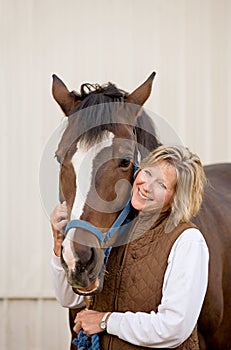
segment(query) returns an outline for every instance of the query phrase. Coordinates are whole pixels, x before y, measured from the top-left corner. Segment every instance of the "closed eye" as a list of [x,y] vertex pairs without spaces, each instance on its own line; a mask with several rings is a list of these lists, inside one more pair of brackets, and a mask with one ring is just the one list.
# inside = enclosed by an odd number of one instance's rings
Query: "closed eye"
[[166,190],[167,188],[165,184],[164,183],[160,183],[160,186]]
[[145,174],[146,174],[151,177],[152,177],[152,174],[149,170],[145,169],[144,170]]

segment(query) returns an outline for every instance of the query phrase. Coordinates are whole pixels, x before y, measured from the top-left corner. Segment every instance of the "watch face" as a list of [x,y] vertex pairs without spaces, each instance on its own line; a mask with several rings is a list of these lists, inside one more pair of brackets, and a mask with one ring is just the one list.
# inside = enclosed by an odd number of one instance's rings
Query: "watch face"
[[105,330],[106,328],[106,322],[105,321],[101,321],[100,325],[101,329]]

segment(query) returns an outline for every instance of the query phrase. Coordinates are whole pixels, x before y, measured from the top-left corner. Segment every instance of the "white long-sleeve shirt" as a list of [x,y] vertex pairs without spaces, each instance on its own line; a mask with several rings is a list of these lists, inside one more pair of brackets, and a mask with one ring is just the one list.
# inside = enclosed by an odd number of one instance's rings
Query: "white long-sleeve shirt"
[[[200,231],[194,228],[189,228],[182,233],[173,245],[168,258],[168,263],[164,278],[162,290],[162,298],[159,306],[157,312],[152,311],[151,313],[139,312],[134,313],[130,312],[121,313],[117,312],[113,312],[108,319],[107,328],[107,332],[133,344],[146,347],[173,348],[178,346],[190,336],[197,322],[203,302],[207,287],[208,279],[208,267],[209,255],[206,243]],[[55,294],[58,301],[65,307],[75,308],[84,305],[83,297],[78,295],[73,292],[71,287],[67,282],[64,271],[60,263],[60,259],[53,254],[51,264]]]

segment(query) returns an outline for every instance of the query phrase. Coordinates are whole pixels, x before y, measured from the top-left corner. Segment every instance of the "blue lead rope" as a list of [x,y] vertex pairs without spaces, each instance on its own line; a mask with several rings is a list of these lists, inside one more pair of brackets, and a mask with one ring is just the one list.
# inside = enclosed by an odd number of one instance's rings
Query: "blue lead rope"
[[78,335],[78,338],[75,338],[72,343],[76,346],[78,350],[87,350],[85,349],[92,350],[98,350],[100,349],[99,340],[99,336],[98,334],[94,334],[91,336],[90,337],[83,333],[83,330],[81,329]]

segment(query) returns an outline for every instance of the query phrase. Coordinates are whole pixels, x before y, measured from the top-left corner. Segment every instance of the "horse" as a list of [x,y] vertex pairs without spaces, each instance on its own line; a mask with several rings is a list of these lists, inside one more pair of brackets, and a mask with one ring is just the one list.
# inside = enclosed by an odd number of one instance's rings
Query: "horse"
[[[61,138],[56,153],[57,160],[60,164],[59,185],[60,201],[66,200],[70,218],[70,222],[78,222],[75,226],[70,226],[62,246],[62,265],[66,272],[67,280],[77,294],[92,295],[98,293],[102,290],[105,271],[105,253],[110,245],[116,245],[117,237],[110,237],[105,241],[105,236],[123,211],[129,198],[136,163],[149,152],[159,146],[160,142],[157,138],[154,125],[142,107],[150,95],[155,72],[148,79],[130,94],[109,83],[104,86],[83,84],[79,94],[75,91],[69,91],[61,79],[53,75],[52,93],[54,98],[68,118],[68,124]],[[206,188],[202,207],[194,222],[205,237],[210,252],[209,275],[208,289],[198,322],[198,332],[201,349],[223,350],[231,348],[231,342],[229,334],[231,323],[231,304],[229,297],[231,290],[231,263],[229,257],[231,246],[231,219],[229,214],[231,201],[231,164],[217,164],[204,167],[209,184]],[[70,311],[70,323],[73,324],[73,315]],[[114,230],[118,234],[118,227]]]

